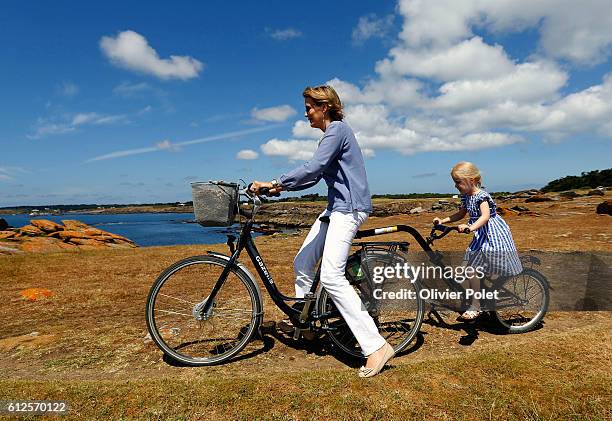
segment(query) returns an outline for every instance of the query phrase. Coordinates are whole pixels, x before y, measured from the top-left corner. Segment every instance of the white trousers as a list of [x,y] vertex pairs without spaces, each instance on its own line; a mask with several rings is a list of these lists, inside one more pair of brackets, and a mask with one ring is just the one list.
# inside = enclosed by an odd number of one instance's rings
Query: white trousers
[[294,261],[294,269],[296,277],[295,286],[296,296],[301,298],[309,292],[314,280],[317,263],[322,257],[320,280],[321,284],[327,291],[357,340],[365,356],[367,356],[380,348],[385,344],[385,340],[379,333],[374,321],[367,311],[363,308],[361,300],[345,276],[345,267],[352,242],[360,226],[369,216],[363,212],[344,213],[336,211],[331,212],[326,210],[320,216],[329,216],[329,224],[321,222],[318,217],[313,225]]

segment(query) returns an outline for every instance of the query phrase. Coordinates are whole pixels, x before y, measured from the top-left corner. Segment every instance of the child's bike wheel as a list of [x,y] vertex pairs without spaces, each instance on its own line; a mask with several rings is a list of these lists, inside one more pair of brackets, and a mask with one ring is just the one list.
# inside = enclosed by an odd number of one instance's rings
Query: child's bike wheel
[[220,274],[227,265],[227,261],[219,257],[207,255],[191,257],[177,262],[165,270],[154,283],[147,298],[146,311],[146,321],[151,338],[160,349],[173,360],[186,365],[201,366],[218,364],[229,360],[241,351],[249,342],[259,327],[262,317],[262,306],[260,293],[257,287],[245,272],[237,266],[231,269],[226,280],[219,290],[209,311],[204,312],[203,308]]
[[501,329],[507,333],[522,333],[530,331],[538,326],[547,312],[549,301],[549,287],[548,282],[542,274],[530,268],[526,268],[520,274],[498,280],[491,290],[498,291],[498,298],[494,300],[494,317]]

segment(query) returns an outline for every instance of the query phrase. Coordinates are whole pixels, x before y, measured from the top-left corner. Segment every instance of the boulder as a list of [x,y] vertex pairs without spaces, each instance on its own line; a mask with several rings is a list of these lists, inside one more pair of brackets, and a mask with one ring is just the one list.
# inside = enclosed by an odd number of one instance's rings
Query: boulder
[[0,231],[5,230],[6,230],[11,227],[10,226],[4,218],[0,218]]
[[80,221],[76,220],[63,220],[61,221],[65,228],[65,230],[84,230],[92,228],[88,225]]
[[17,232],[13,231],[0,231],[0,239],[5,239],[14,238],[17,234]]
[[612,200],[608,199],[598,205],[595,212],[599,214],[612,215]]
[[62,239],[67,240],[73,238],[87,238],[91,237],[89,236],[82,231],[70,230],[66,230],[62,231],[58,231],[58,232],[52,234],[53,237],[58,237]]
[[47,237],[35,237],[33,238],[29,238],[23,241],[20,245],[21,250],[27,252],[54,252],[63,251],[69,249],[75,249],[76,246],[65,243],[62,241],[55,238]]
[[420,213],[425,212],[425,211],[426,210],[421,207],[418,207],[411,209],[409,213],[412,214],[416,214]]
[[85,238],[71,238],[70,237],[69,242],[80,246],[85,245],[91,246],[97,249],[106,248],[107,246],[105,242],[96,240],[95,239]]
[[41,219],[34,219],[30,221],[31,225],[32,225],[44,231],[49,233],[57,231],[64,230],[64,226],[61,225],[49,220]]
[[589,196],[604,196],[605,194],[604,190],[596,189],[590,191],[586,194]]
[[519,212],[515,210],[508,208],[500,206],[497,206],[496,210],[499,215],[506,217],[519,215]]
[[526,203],[533,202],[544,202],[553,201],[553,199],[547,196],[543,195],[535,195],[528,197],[525,201]]
[[524,206],[516,205],[509,209],[519,212],[526,212],[530,211],[530,209]]
[[571,191],[566,191],[559,193],[559,197],[560,196],[564,198],[570,198],[572,199],[580,196],[579,194],[574,191],[573,191],[569,190]]
[[33,236],[39,236],[44,234],[44,231],[43,231],[39,228],[33,225],[27,225],[18,229],[18,233],[22,235]]

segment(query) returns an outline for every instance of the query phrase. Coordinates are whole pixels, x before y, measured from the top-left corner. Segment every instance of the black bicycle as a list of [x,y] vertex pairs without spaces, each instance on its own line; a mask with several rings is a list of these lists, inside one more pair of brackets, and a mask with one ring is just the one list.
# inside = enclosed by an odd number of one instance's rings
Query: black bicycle
[[[155,281],[148,296],[146,306],[146,321],[151,338],[166,355],[186,365],[201,366],[223,363],[233,358],[248,345],[259,330],[264,314],[262,295],[255,277],[238,259],[245,249],[272,301],[295,325],[294,338],[307,331],[317,335],[326,335],[337,348],[352,357],[363,357],[360,347],[328,294],[320,284],[318,270],[311,291],[302,298],[285,296],[278,289],[252,238],[253,220],[262,202],[260,197],[234,183],[210,182],[193,184],[195,219],[203,225],[231,225],[237,213],[246,217],[238,238],[228,235],[229,255],[208,251],[205,255],[189,257],[169,266]],[[359,249],[347,259],[346,276],[362,300],[363,309],[371,314],[381,334],[397,353],[405,349],[419,331],[424,313],[424,302],[417,294],[415,299],[389,302],[376,299],[374,290],[397,289],[409,290],[416,294],[418,285],[407,280],[400,284],[386,281],[380,285],[373,281],[369,269],[378,265],[389,266],[407,263],[407,242],[363,242],[355,244]],[[245,197],[252,208],[248,213],[240,203],[239,197]]]
[[[484,276],[481,280],[481,293],[485,298],[481,300],[481,307],[491,314],[501,330],[506,333],[524,333],[534,329],[541,323],[547,311],[550,298],[549,294],[550,288],[546,277],[532,267],[526,267],[540,264],[540,260],[533,256],[526,256],[521,258],[524,270],[515,276],[501,276],[495,279]],[[461,313],[471,305],[471,298],[454,276],[434,276],[434,278],[420,277],[414,281],[420,297],[431,306],[430,312],[436,314],[436,308],[443,308]],[[356,234],[356,239],[394,232],[405,232],[411,235],[425,253],[432,268],[440,268],[439,273],[445,273],[446,268],[453,269],[444,260],[443,254],[432,249],[434,242],[454,231],[461,232],[458,227],[451,227],[435,223],[429,235],[426,239],[413,227],[406,225],[400,225],[360,231]],[[444,298],[439,298],[439,290]],[[449,300],[449,296],[459,297]],[[470,233],[469,228],[463,233]]]

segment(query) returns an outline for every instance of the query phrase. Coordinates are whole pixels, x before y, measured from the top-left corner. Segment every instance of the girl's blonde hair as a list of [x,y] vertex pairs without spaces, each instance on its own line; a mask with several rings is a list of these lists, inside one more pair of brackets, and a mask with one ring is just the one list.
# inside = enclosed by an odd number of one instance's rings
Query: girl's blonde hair
[[473,180],[480,188],[481,184],[481,174],[478,168],[472,163],[463,161],[458,163],[452,168],[451,172],[451,176],[455,178],[468,179]]
[[338,95],[332,87],[328,85],[323,85],[315,87],[306,87],[303,92],[303,98],[311,98],[317,105],[328,104],[328,112],[332,121],[342,120],[344,116],[342,104]]

